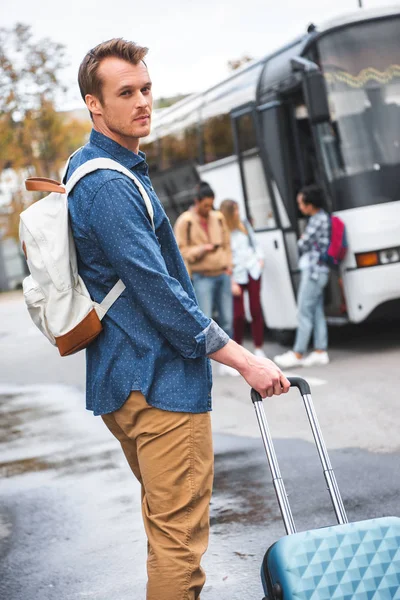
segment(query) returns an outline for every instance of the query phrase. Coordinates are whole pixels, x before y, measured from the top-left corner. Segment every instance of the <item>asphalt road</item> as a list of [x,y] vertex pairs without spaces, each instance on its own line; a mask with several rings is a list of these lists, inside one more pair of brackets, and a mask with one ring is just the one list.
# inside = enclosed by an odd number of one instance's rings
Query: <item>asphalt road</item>
[[[145,597],[145,538],[140,516],[140,490],[127,467],[121,451],[100,420],[84,410],[84,354],[62,359],[30,322],[18,294],[0,296],[0,598],[6,600],[77,600],[83,597],[98,600],[139,600]],[[400,324],[390,323],[383,326],[352,327],[331,332],[331,365],[295,372],[310,380],[315,405],[350,521],[391,514],[400,517],[400,441],[397,428],[400,421]],[[259,568],[266,548],[284,533],[247,385],[237,378],[215,376],[213,421],[216,468],[214,494],[211,509],[211,540],[204,562],[208,577],[203,600],[262,600]],[[265,402],[269,421],[298,530],[331,524],[335,521],[300,397],[295,389],[286,396]],[[268,339],[264,347],[270,356],[282,349]]]

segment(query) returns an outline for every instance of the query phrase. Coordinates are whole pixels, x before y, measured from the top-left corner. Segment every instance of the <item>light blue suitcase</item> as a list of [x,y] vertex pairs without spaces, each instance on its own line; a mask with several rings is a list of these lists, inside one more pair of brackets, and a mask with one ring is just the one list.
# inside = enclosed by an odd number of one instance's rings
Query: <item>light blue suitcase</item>
[[272,545],[265,554],[261,570],[261,579],[267,600],[400,600],[400,517],[386,517],[349,523],[312,402],[309,384],[301,378],[290,377],[291,386],[298,387],[302,396],[324,472],[325,478],[338,522],[336,526],[296,533],[294,522],[278,464],[261,397],[254,389],[251,394],[267,455],[276,494],[287,534]]

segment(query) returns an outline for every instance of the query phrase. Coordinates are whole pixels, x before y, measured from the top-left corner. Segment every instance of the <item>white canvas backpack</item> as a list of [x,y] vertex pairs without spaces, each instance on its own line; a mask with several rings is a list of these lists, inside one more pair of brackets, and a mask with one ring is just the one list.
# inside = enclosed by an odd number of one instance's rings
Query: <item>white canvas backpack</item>
[[69,355],[87,347],[102,331],[101,320],[126,287],[120,279],[106,296],[100,304],[92,300],[86,287],[78,272],[75,246],[69,222],[68,205],[68,195],[81,178],[97,169],[111,169],[124,174],[135,183],[145,203],[154,229],[152,204],[141,182],[127,169],[112,159],[98,158],[89,161],[78,167],[65,185],[50,179],[33,177],[26,180],[26,189],[30,191],[47,191],[51,193],[22,212],[20,216],[20,239],[30,273],[23,281],[23,293],[29,313],[34,323],[53,345],[57,346],[62,357]]

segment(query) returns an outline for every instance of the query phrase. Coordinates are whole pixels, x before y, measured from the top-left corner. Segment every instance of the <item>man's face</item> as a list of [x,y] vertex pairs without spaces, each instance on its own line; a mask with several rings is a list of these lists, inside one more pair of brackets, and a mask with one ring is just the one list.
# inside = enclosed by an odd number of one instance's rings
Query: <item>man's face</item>
[[197,202],[197,211],[200,216],[206,219],[213,208],[213,206],[214,198],[208,197],[206,197],[201,200]]
[[149,135],[151,122],[152,100],[151,81],[146,67],[143,62],[135,65],[115,57],[109,57],[102,61],[97,72],[102,82],[102,101],[95,97],[90,95],[86,97],[88,108],[92,111],[95,127],[101,132],[126,147],[137,152],[140,138]]

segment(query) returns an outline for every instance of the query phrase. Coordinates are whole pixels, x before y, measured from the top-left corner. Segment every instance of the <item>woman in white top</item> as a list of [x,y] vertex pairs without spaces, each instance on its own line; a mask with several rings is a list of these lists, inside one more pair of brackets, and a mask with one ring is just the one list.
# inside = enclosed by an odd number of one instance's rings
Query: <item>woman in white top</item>
[[251,326],[252,335],[255,348],[254,354],[258,356],[265,356],[263,349],[264,335],[264,323],[260,301],[261,275],[264,263],[262,251],[256,241],[252,227],[248,221],[242,222],[240,218],[238,203],[232,200],[224,200],[219,209],[223,214],[231,234],[231,244],[233,260],[232,290],[234,305],[234,339],[238,344],[242,344],[245,326],[245,314],[243,297],[246,290],[248,292],[250,309],[252,319]]

